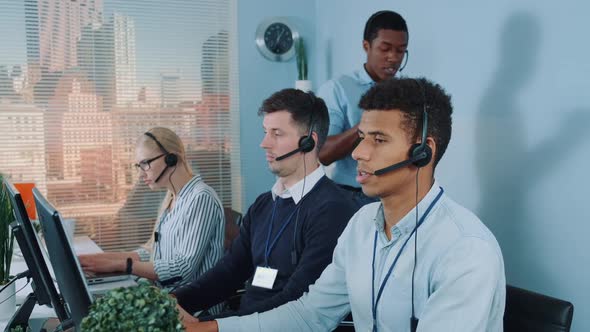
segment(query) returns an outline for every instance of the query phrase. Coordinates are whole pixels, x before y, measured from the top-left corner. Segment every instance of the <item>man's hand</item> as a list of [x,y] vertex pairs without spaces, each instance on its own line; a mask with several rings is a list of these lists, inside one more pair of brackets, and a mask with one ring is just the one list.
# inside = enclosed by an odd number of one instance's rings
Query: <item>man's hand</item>
[[199,319],[193,316],[183,309],[181,306],[177,305],[177,308],[179,312],[179,317],[182,323],[185,328],[186,332],[218,332],[218,327],[216,321],[212,321],[200,322]]
[[181,321],[183,324],[188,323],[197,323],[199,322],[198,318],[195,317],[190,314],[186,311],[179,305],[177,303],[177,309],[179,312],[179,317]]
[[215,321],[205,321],[207,322],[185,323],[183,322],[186,332],[219,332],[217,322]]

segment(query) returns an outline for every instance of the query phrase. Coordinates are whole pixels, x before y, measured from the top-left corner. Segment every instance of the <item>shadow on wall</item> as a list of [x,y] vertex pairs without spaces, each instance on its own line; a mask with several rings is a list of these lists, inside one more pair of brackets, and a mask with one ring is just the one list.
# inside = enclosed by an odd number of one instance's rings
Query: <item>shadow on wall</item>
[[584,126],[588,119],[588,110],[567,110],[567,117],[556,130],[554,135],[531,147],[526,141],[527,116],[534,123],[535,114],[548,114],[550,110],[522,110],[520,96],[533,77],[537,69],[537,57],[542,39],[541,25],[536,17],[527,12],[516,12],[506,20],[500,38],[500,53],[496,71],[480,103],[476,121],[477,170],[482,194],[478,214],[496,236],[503,251],[506,269],[507,282],[527,288],[542,286],[553,290],[560,280],[552,280],[551,274],[544,270],[540,263],[543,258],[537,248],[544,246],[542,242],[552,240],[535,238],[529,230],[539,227],[532,218],[528,209],[529,195],[539,182],[557,167],[562,160],[579,148],[575,143],[582,141],[571,137],[581,137],[585,132]]

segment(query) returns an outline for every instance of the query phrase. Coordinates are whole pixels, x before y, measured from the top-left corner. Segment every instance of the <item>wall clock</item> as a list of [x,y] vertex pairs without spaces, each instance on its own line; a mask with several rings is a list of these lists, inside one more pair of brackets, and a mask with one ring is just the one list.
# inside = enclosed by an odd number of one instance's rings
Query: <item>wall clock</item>
[[295,41],[299,38],[299,34],[293,24],[283,17],[273,17],[262,21],[258,26],[256,33],[256,45],[261,54],[268,59],[274,61],[287,61],[293,57],[295,53]]

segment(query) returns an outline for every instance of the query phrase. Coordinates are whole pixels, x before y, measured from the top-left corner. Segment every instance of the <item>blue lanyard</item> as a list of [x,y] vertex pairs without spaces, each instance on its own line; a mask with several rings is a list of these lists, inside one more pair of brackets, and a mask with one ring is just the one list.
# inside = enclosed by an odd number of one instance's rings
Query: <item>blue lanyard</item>
[[385,286],[397,262],[407,243],[412,236],[417,230],[417,229],[424,221],[433,207],[434,207],[442,195],[444,191],[442,187],[440,187],[440,191],[436,197],[433,201],[429,206],[423,215],[420,219],[417,226],[413,229],[409,237],[405,241],[398,252],[381,285],[376,299],[375,298],[375,264],[376,248],[378,235],[378,231],[375,231],[374,242],[372,265],[372,304],[373,328],[373,332],[377,332],[377,305],[380,299],[383,292]]
[[270,242],[272,227],[273,229],[274,220],[278,198],[274,203],[269,225],[268,233],[265,248],[265,267],[268,267],[268,259],[272,250],[276,244],[277,241],[293,218],[292,219],[293,215],[297,212],[301,205],[297,204],[296,208],[294,210],[289,216],[286,221],[280,229],[272,242]]

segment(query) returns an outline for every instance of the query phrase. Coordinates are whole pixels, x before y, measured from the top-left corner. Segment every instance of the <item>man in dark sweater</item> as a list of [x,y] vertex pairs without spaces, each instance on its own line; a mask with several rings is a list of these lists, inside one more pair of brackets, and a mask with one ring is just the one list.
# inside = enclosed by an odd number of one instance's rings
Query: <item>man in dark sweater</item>
[[[246,213],[239,235],[234,241],[230,250],[214,267],[195,281],[172,292],[180,306],[189,313],[207,309],[226,300],[245,285],[245,291],[238,310],[200,318],[204,320],[266,311],[298,298],[313,284],[332,259],[333,250],[341,233],[356,209],[350,193],[341,189],[326,176],[318,160],[318,151],[326,140],[329,123],[328,113],[324,101],[310,93],[292,89],[285,89],[274,94],[263,102],[259,112],[263,117],[264,138],[260,145],[266,152],[266,159],[270,170],[278,177],[272,190],[259,196]],[[195,319],[181,311],[185,323]]]

